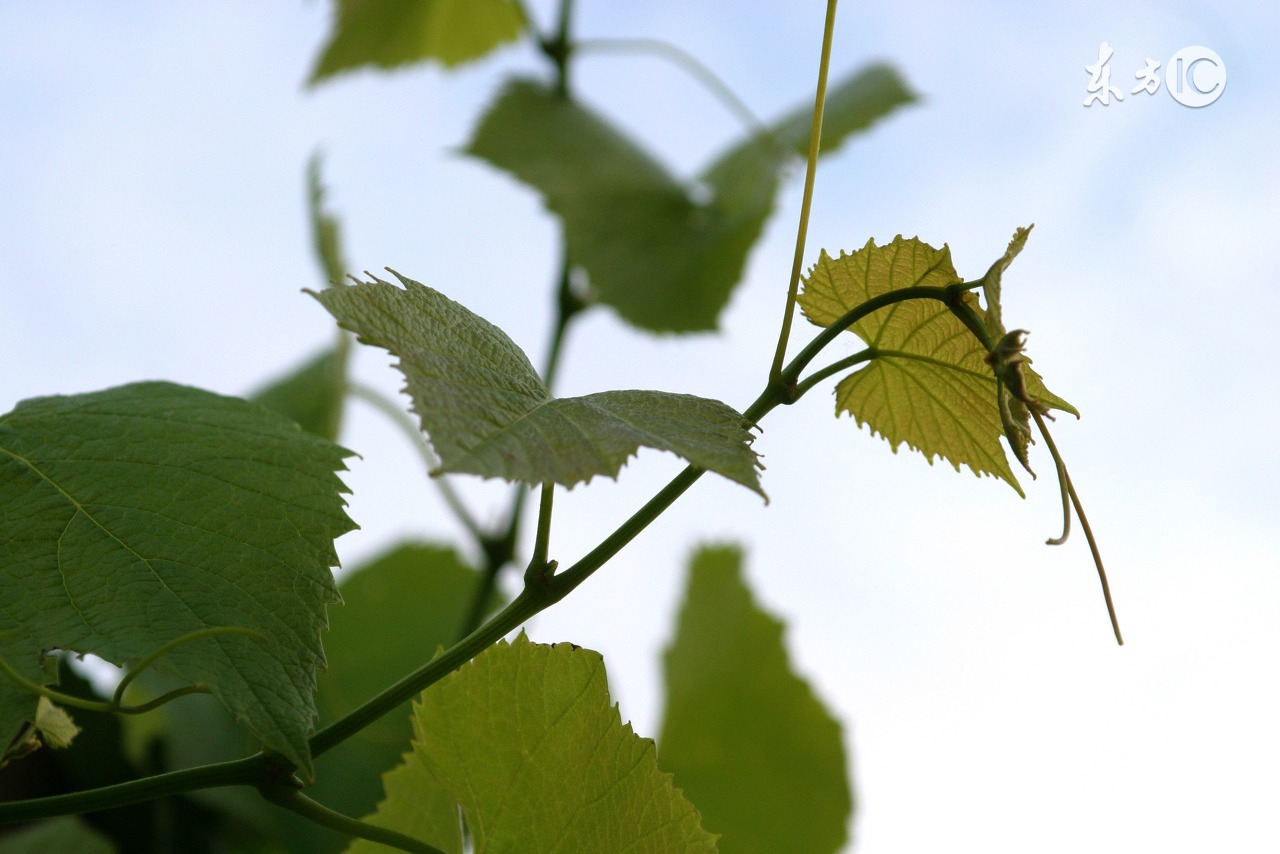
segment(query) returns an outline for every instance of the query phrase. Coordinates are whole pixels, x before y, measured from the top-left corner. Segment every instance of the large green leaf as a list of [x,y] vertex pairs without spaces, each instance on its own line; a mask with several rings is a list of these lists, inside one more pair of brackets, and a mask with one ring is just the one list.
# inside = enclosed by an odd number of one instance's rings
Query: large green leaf
[[[610,702],[604,666],[600,654],[568,644],[534,645],[522,635],[512,643],[501,642],[424,693],[414,717],[415,738],[404,767],[389,775],[388,798],[371,821],[423,839],[451,852],[460,850],[455,841],[456,820],[445,819],[446,827],[427,831],[412,805],[404,802],[415,789],[433,783],[444,788],[461,808],[477,851],[499,854],[506,852],[690,852],[715,850],[715,837],[701,829],[698,812],[657,766],[653,742],[635,735]],[[378,849],[359,843],[352,850],[371,852]]]
[[[571,261],[585,270],[600,301],[613,307],[624,318],[644,330],[685,332],[714,329],[774,202],[784,168],[807,148],[810,109],[797,112],[732,147],[691,183],[677,180],[646,151],[587,107],[539,83],[517,80],[507,86],[477,128],[466,150],[540,191],[548,208],[561,217]],[[825,150],[834,150],[844,139],[915,98],[891,69],[877,65],[830,88],[823,138]]]
[[[1005,434],[998,403],[996,380],[983,345],[942,301],[926,299],[900,302],[862,318],[849,329],[868,345],[870,361],[838,383],[836,393],[837,413],[846,412],[887,439],[895,451],[903,441],[932,461],[934,454],[949,460],[958,471],[962,463],[978,474],[994,474],[1023,494],[999,440]],[[890,291],[917,286],[941,287],[962,281],[952,266],[949,248],[936,249],[914,238],[897,237],[884,247],[869,241],[862,249],[834,260],[824,252],[805,280],[799,302],[809,321],[825,327],[867,300]],[[1027,368],[1028,381],[1051,407],[1074,412],[1070,405],[1045,391],[1038,377]]]
[[791,666],[783,642],[783,625],[756,605],[741,576],[741,553],[734,547],[702,548],[692,559],[687,592],[674,639],[664,656],[667,700],[659,744],[661,762],[702,813],[704,826],[722,835],[718,845],[722,852],[791,852],[803,854],[838,851],[845,842],[852,803],[840,726]]
[[[151,382],[74,396],[31,399],[0,419],[0,655],[27,679],[48,684],[46,652],[57,649],[94,654],[124,667],[195,631],[238,626],[258,635],[222,634],[183,643],[156,660],[154,668],[185,684],[203,684],[266,745],[279,751],[309,776],[311,764],[305,741],[314,723],[315,672],[325,664],[320,637],[326,606],[339,598],[329,567],[337,562],[332,539],[355,527],[345,514],[338,471],[347,452],[261,406],[174,384]],[[34,709],[37,701],[7,680],[0,680],[0,732],[12,732]]]
[[670,451],[699,466],[760,492],[757,457],[750,447],[752,436],[742,416],[724,403],[691,396],[653,391],[610,391],[572,398],[554,399],[523,352],[500,329],[432,289],[396,274],[404,288],[379,280],[311,294],[364,343],[385,348],[398,357],[414,407],[442,462],[441,471],[468,473],[530,483],[552,482],[572,486],[601,473],[615,478],[626,460],[641,446]]
[[526,23],[521,4],[515,0],[335,0],[336,17],[330,39],[323,50],[309,81],[313,85],[337,74],[366,66],[389,69],[416,62],[432,59],[451,67],[482,57],[503,43],[516,40]]

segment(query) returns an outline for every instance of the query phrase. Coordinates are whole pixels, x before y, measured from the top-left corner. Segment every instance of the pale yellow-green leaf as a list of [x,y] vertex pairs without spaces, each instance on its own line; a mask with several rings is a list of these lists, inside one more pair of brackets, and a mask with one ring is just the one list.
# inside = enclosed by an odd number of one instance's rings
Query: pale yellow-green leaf
[[45,745],[55,749],[64,749],[70,746],[74,738],[81,731],[66,710],[56,705],[46,697],[42,696],[38,699],[35,724]]
[[[848,413],[888,440],[895,452],[902,442],[931,459],[942,456],[958,470],[963,463],[977,473],[1001,477],[1022,494],[999,440],[1004,433],[998,409],[995,378],[985,359],[987,350],[940,300],[922,299],[896,303],[860,319],[850,330],[869,346],[874,358],[839,382],[836,391],[837,413]],[[937,249],[914,238],[897,237],[884,247],[870,241],[859,251],[833,259],[824,252],[807,277],[799,301],[808,319],[825,327],[865,301],[893,290],[919,286],[941,287],[962,281],[953,268],[948,247]]]
[[702,829],[698,812],[674,785],[671,776],[659,771],[653,742],[635,735],[610,701],[603,661],[598,653],[568,644],[534,645],[522,635],[510,644],[501,642],[425,692],[415,711],[416,739],[403,767],[387,775],[388,797],[370,820],[451,851],[457,823],[449,815],[437,820],[442,825],[424,829],[420,810],[404,800],[420,792],[432,803],[435,782],[460,805],[475,851],[490,854],[526,854],[530,852],[630,852],[634,853],[715,852],[715,836]]
[[[998,386],[985,346],[941,299],[924,298],[899,301],[861,318],[848,329],[868,344],[866,364],[845,377],[836,388],[837,413],[846,412],[888,440],[895,452],[902,443],[922,452],[930,461],[939,455],[958,469],[964,464],[977,474],[995,475],[1023,494],[999,440],[1006,433]],[[954,269],[947,245],[937,249],[917,239],[899,237],[881,247],[870,241],[861,249],[834,259],[824,252],[805,280],[799,302],[808,320],[827,327],[856,307],[888,292],[914,287],[941,288],[963,282]],[[1023,367],[1028,392],[1047,406],[1075,413],[1074,407],[1047,391],[1030,367]],[[999,277],[1024,244],[1029,229],[1019,229],[1004,256],[994,266],[996,309],[984,319],[998,318]],[[984,315],[972,294],[963,297],[981,319]]]

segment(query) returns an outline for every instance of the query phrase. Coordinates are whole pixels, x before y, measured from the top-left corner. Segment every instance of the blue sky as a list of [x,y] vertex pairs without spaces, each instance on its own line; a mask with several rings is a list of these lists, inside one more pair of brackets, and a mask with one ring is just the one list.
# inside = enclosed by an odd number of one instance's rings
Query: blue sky
[[[788,621],[791,654],[847,726],[858,792],[857,851],[1270,851],[1277,845],[1280,596],[1273,522],[1278,508],[1273,316],[1279,311],[1274,231],[1280,218],[1280,82],[1271,71],[1280,18],[1274,4],[995,3],[841,9],[833,66],[847,71],[870,59],[890,60],[925,97],[828,161],[819,172],[808,258],[903,234],[950,247],[961,276],[981,276],[1019,224],[1037,227],[1005,279],[1006,320],[1031,330],[1029,351],[1050,386],[1083,412],[1054,429],[1105,552],[1127,645],[1116,649],[1082,536],[1051,550],[1059,498],[1049,477],[1031,485],[1025,502],[1003,485],[900,451],[832,416],[826,389],[769,418],[755,447],[765,455],[769,507],[741,488],[707,479],[606,569],[530,627],[535,641],[571,640],[605,653],[615,696],[642,735],[659,729],[658,655],[669,637],[686,555],[703,539],[742,542],[759,600]],[[510,73],[545,73],[533,52],[517,47],[452,75],[428,67],[384,76],[353,74],[311,92],[301,86],[327,29],[327,4],[3,4],[0,32],[0,412],[28,396],[86,391],[153,377],[243,394],[332,340],[331,320],[299,290],[318,285],[303,206],[305,160],[318,148],[355,269],[398,268],[504,327],[540,364],[549,318],[557,230],[530,191],[455,152],[496,87]],[[776,334],[799,206],[799,180],[792,181],[715,336],[648,338],[598,309],[572,332],[560,392],[652,387],[699,394],[744,407],[758,392]],[[582,37],[662,37],[696,53],[765,118],[811,99],[823,3],[616,4],[583,0],[576,25]],[[578,92],[664,157],[677,174],[691,174],[740,133],[734,117],[687,76],[652,57],[589,55],[576,68]],[[363,454],[347,477],[359,530],[338,542],[349,565],[407,534],[448,539],[457,531],[411,463],[411,448],[373,413],[354,406],[344,443]],[[619,478],[575,490],[559,500],[551,555],[570,560],[591,546],[678,468],[673,458],[645,452]],[[1135,70],[1191,44],[1214,48],[1228,68],[1223,98],[1201,110],[1182,107],[1165,92],[1131,95]],[[1088,72],[1104,41],[1125,100],[1084,108]],[[400,383],[382,352],[366,352],[357,362],[361,378],[393,394]],[[462,483],[482,516],[499,514],[505,492],[494,484]],[[545,25],[551,4],[532,4]]]

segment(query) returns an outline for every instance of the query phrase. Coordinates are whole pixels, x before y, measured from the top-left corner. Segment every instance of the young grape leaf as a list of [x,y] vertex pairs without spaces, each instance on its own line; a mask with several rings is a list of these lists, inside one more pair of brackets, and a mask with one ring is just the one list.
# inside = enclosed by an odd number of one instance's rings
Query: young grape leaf
[[[992,264],[982,281],[986,308],[984,315],[984,324],[995,346],[987,358],[997,379],[998,410],[1007,441],[1021,465],[1034,476],[1030,466],[1028,453],[1031,440],[1029,402],[1038,403],[1030,394],[1027,382],[1033,375],[1027,367],[1031,361],[1022,353],[1026,330],[1007,331],[1002,319],[1001,290],[1003,273],[1022,250],[1033,226],[1017,228],[1004,254]],[[1042,415],[1047,413],[1047,408],[1038,406]]]
[[[549,646],[530,643],[523,634],[509,645],[504,640],[426,691],[415,708],[413,749],[401,769],[388,775],[388,798],[369,820],[450,850],[457,819],[445,819],[445,827],[425,832],[412,806],[402,800],[414,789],[434,782],[445,789],[461,808],[476,851],[503,852],[678,852],[715,851],[715,837],[701,828],[698,812],[673,785],[671,776],[658,770],[653,742],[635,735],[610,702],[604,666],[600,654],[568,644]],[[358,842],[350,851],[373,853],[377,849]]]
[[311,358],[288,374],[271,382],[251,395],[250,399],[295,421],[305,430],[328,440],[336,440],[340,428],[343,411],[343,396],[339,379],[335,374],[342,369],[335,349],[328,349]]
[[440,471],[467,473],[529,483],[555,482],[570,487],[601,473],[615,478],[626,460],[641,446],[672,452],[696,465],[718,473],[761,494],[757,457],[749,446],[753,438],[741,414],[721,402],[691,396],[653,391],[610,391],[572,398],[554,399],[521,349],[500,329],[432,289],[396,274],[404,288],[379,280],[312,293],[344,327],[357,333],[361,342],[385,348],[398,357],[413,406],[442,463]]
[[1007,332],[1002,317],[1001,293],[1003,273],[1022,250],[1035,224],[1024,227],[1018,227],[1004,254],[992,264],[982,281],[986,308],[983,314],[986,328],[993,342],[997,342],[1005,336]]
[[[991,474],[1009,483],[1020,495],[1024,494],[1009,465],[999,439],[1005,433],[999,409],[996,381],[984,347],[943,302],[925,299],[900,302],[862,318],[849,329],[869,346],[870,361],[837,384],[837,413],[846,412],[887,439],[895,451],[903,441],[932,461],[934,454],[949,460],[958,471],[963,463],[977,474]],[[953,269],[948,246],[939,250],[914,238],[897,237],[884,247],[869,241],[862,249],[834,260],[824,252],[805,280],[799,302],[809,321],[826,327],[866,300],[893,290],[919,286],[941,287],[962,281]],[[1025,371],[1028,389],[1048,406],[1075,413],[1074,407],[1045,390],[1039,377],[1027,367]]]
[[[306,742],[314,721],[315,672],[325,664],[320,635],[327,605],[339,599],[330,569],[337,561],[332,539],[355,527],[345,513],[338,476],[347,452],[259,405],[169,383],[148,382],[88,394],[27,400],[0,418],[0,603],[0,656],[28,680],[49,685],[48,652],[59,649],[91,654],[124,667],[197,630],[238,626],[257,635],[221,634],[180,644],[156,660],[154,668],[186,684],[203,684],[262,741],[310,776],[311,764]],[[8,679],[0,679],[0,731],[11,733],[35,711],[36,699]]]
[[853,804],[839,724],[790,665],[783,641],[783,625],[757,606],[741,575],[741,553],[734,547],[699,549],[691,562],[687,592],[673,641],[664,656],[667,701],[659,745],[660,760],[703,814],[703,826],[721,834],[720,849],[726,852],[835,852],[847,842],[847,826]]
[[337,74],[366,66],[389,69],[429,59],[437,60],[447,68],[480,58],[502,44],[517,39],[526,23],[521,4],[512,0],[335,0],[336,17],[329,41],[323,50],[308,82],[313,86]]
[[[732,147],[691,184],[677,180],[647,152],[587,107],[538,83],[517,80],[509,84],[486,114],[466,150],[541,192],[547,207],[561,218],[571,261],[586,271],[597,297],[632,324],[651,331],[689,332],[713,329],[773,206],[784,168],[807,149],[810,109],[800,110]],[[834,150],[847,137],[915,98],[891,69],[877,65],[830,88],[823,139],[826,150]]]

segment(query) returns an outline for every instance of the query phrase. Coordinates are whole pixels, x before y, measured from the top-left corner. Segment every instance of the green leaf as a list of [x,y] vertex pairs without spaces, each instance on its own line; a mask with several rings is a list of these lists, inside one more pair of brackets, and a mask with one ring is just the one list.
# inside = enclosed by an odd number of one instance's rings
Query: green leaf
[[783,641],[783,624],[757,607],[741,575],[741,553],[734,547],[699,549],[691,562],[688,587],[673,643],[665,653],[666,712],[659,742],[661,763],[702,812],[704,826],[723,835],[718,843],[722,852],[835,852],[845,844],[852,803],[840,726],[804,680],[793,672]]
[[[610,702],[604,666],[600,654],[568,644],[534,645],[522,635],[512,643],[501,642],[425,692],[414,714],[415,740],[404,767],[388,777],[395,787],[372,821],[457,852],[433,830],[429,835],[413,822],[414,807],[402,800],[413,788],[435,780],[461,807],[476,850],[499,854],[506,852],[690,852],[715,850],[715,837],[700,828],[698,813],[657,767],[653,743],[634,734]],[[452,835],[453,823],[443,831]]]
[[1079,415],[1074,407],[1047,391],[1040,377],[1028,367],[1032,361],[1022,353],[1026,330],[1006,331],[1002,317],[1001,292],[1003,273],[1022,250],[1033,226],[1017,228],[1004,254],[992,264],[982,281],[986,307],[984,315],[985,326],[995,346],[987,358],[998,381],[997,390],[999,412],[1006,439],[1021,465],[1035,477],[1029,463],[1028,450],[1031,438],[1029,405],[1034,405],[1041,414],[1046,414],[1050,406]]
[[[628,137],[586,107],[538,83],[517,80],[508,85],[484,117],[466,150],[540,191],[548,208],[561,218],[571,261],[586,271],[597,297],[634,325],[647,330],[685,332],[714,329],[774,203],[784,169],[807,145],[809,125],[803,110],[733,146],[692,182],[681,181]],[[850,134],[866,129],[878,118],[915,98],[892,70],[878,65],[832,88],[822,141],[832,151]]]
[[335,349],[328,349],[311,358],[290,373],[271,382],[251,395],[250,399],[267,407],[294,421],[307,431],[328,440],[335,440],[339,432],[344,407],[343,380],[339,373],[343,368]]
[[1023,228],[1018,226],[1004,254],[992,264],[982,281],[986,308],[984,315],[985,325],[993,342],[997,342],[1007,334],[1002,317],[1001,294],[1003,273],[1022,250],[1035,224]]
[[[404,763],[385,773],[381,778],[385,794],[375,813],[366,817],[365,821],[374,825],[392,829],[431,844],[448,854],[464,854],[463,830],[460,823],[457,803],[444,786],[427,771],[414,753],[404,755]],[[383,845],[359,838],[345,849],[345,854],[386,854],[388,849]]]
[[615,478],[627,459],[641,446],[672,452],[694,464],[718,473],[761,494],[751,434],[741,414],[721,402],[685,395],[653,391],[612,391],[571,398],[553,398],[522,351],[501,330],[432,289],[396,274],[404,288],[379,280],[311,294],[364,343],[385,348],[399,358],[398,366],[407,379],[406,389],[442,463],[440,471],[466,473],[529,483],[552,482],[572,486],[601,473]]
[[[830,154],[839,149],[850,136],[868,129],[877,121],[897,109],[915,102],[919,98],[891,66],[873,63],[829,87],[824,107],[821,154]],[[772,126],[770,134],[778,143],[789,148],[800,158],[807,157],[812,117],[812,102],[796,109]]]
[[337,74],[366,66],[388,69],[433,58],[448,68],[480,58],[504,43],[517,39],[526,23],[521,4],[512,0],[336,0],[336,18],[330,39],[323,50],[309,81],[312,86]]
[[71,746],[74,739],[81,731],[67,711],[55,704],[44,696],[39,698],[34,723],[43,743],[53,749],[65,749]]
[[[312,768],[306,742],[314,721],[315,671],[325,664],[320,636],[326,605],[339,599],[329,567],[337,563],[332,539],[355,527],[344,512],[343,485],[335,474],[349,453],[258,405],[174,384],[151,382],[74,396],[31,399],[0,418],[0,655],[25,678],[47,685],[46,652],[57,649],[94,654],[123,667],[137,662],[164,645],[204,628],[234,626],[252,630],[264,639],[226,633],[181,644],[155,661],[155,669],[184,684],[203,684],[266,745],[282,753],[308,777]],[[0,731],[11,732],[34,711],[36,700],[8,681],[0,679]]]
[[[1024,493],[1011,469],[999,440],[1004,434],[995,379],[984,346],[942,302],[930,299],[902,301],[865,317],[849,328],[868,345],[869,363],[844,378],[836,388],[837,413],[846,412],[887,439],[895,452],[903,441],[932,460],[935,454],[948,460],[958,471],[963,463],[977,474],[991,474],[1009,483],[1020,495]],[[918,286],[942,287],[961,282],[952,265],[948,247],[936,249],[914,238],[897,237],[884,247],[869,241],[862,249],[834,260],[824,252],[805,280],[799,303],[810,322],[826,327],[860,304],[889,291]],[[1073,411],[1066,402],[1045,393],[1048,405]]]

